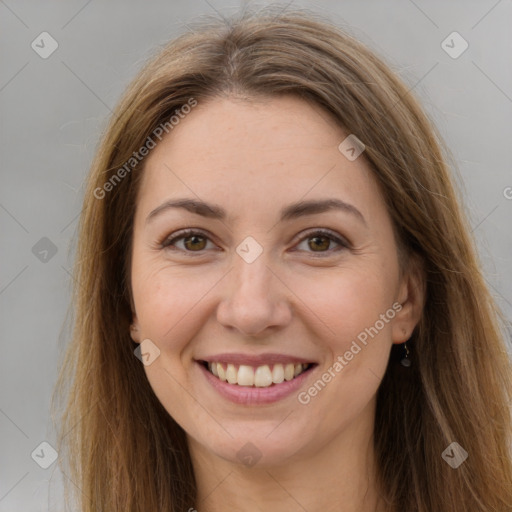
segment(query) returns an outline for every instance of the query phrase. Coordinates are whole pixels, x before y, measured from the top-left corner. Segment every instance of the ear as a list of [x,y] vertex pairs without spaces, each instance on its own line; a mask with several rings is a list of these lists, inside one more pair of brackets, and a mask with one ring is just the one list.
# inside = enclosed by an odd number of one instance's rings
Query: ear
[[130,326],[130,334],[133,341],[139,344],[141,340],[140,331],[139,325],[136,314],[135,316],[134,314],[132,323]]
[[399,285],[399,291],[397,300],[402,307],[397,313],[393,322],[392,333],[393,344],[405,343],[411,336],[422,315],[424,305],[426,298],[426,276],[422,259],[418,255],[414,254],[409,256],[409,261],[407,266],[407,270],[404,274]]

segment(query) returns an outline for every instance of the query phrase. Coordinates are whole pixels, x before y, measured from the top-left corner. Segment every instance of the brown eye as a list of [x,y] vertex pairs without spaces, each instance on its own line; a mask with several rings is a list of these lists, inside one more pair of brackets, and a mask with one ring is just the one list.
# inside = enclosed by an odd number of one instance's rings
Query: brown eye
[[170,237],[161,243],[161,248],[172,250],[178,250],[187,253],[198,253],[206,249],[210,238],[201,232],[192,230],[188,230],[175,234],[178,236]]
[[184,245],[187,249],[192,251],[204,249],[206,245],[206,241],[205,237],[196,235],[190,235],[192,236],[183,237],[184,243]]
[[[301,250],[312,253],[326,253],[326,255],[332,254],[333,252],[337,252],[350,247],[349,243],[343,239],[328,231],[321,230],[317,230],[302,239],[298,246],[299,250]],[[306,244],[306,247],[301,249],[300,244]],[[331,244],[337,245],[338,247],[331,248]]]
[[328,249],[331,241],[331,239],[325,236],[316,236],[308,238],[309,242],[308,245],[312,250],[316,252],[321,251],[323,252],[324,250]]

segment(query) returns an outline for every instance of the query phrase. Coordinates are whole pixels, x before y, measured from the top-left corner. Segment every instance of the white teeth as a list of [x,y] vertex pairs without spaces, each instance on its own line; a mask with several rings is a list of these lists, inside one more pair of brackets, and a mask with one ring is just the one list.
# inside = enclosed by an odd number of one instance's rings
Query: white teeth
[[286,380],[289,381],[298,376],[310,366],[307,364],[297,364],[289,363],[285,365],[281,364],[274,364],[272,368],[268,365],[262,365],[255,368],[248,365],[241,365],[238,367],[233,364],[227,364],[226,369],[221,363],[209,362],[207,367],[213,375],[217,376],[220,380],[225,381],[231,384],[236,384],[240,386],[254,387],[268,387],[274,384],[279,384]]
[[294,365],[290,363],[291,364],[287,364],[284,369],[284,379],[288,381],[292,380],[294,376],[294,369],[295,371]]
[[238,372],[237,383],[241,386],[254,386],[255,376],[252,366],[240,365]]
[[256,369],[254,376],[254,385],[257,387],[268,387],[273,383],[272,378],[272,374],[268,365],[260,366]]
[[225,381],[227,380],[225,371],[223,367],[220,363],[213,363],[213,365],[217,367],[218,376],[220,380]]
[[277,384],[282,383],[284,380],[284,369],[282,364],[277,364],[273,366],[272,377],[272,381]]
[[231,384],[236,384],[237,382],[237,373],[238,373],[234,365],[232,364],[228,364],[227,366],[226,375],[227,381]]

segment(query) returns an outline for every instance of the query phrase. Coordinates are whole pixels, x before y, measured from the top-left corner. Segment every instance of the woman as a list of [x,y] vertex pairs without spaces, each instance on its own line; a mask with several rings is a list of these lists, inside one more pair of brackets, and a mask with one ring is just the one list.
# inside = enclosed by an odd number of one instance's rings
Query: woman
[[452,184],[439,136],[406,86],[367,48],[329,23],[300,12],[277,14],[268,11],[220,23],[205,24],[172,42],[139,73],[117,108],[91,168],[81,221],[76,268],[75,331],[60,378],[61,394],[71,384],[62,421],[60,451],[71,463],[62,469],[77,487],[81,510],[138,511],[298,510],[319,511],[512,511],[511,416],[511,367],[503,337],[503,320],[485,285],[468,226]]

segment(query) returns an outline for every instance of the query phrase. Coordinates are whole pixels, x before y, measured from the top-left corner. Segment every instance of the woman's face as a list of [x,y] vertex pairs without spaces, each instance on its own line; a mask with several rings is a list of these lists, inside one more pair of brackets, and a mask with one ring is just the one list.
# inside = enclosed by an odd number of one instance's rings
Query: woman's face
[[337,147],[348,136],[324,112],[297,98],[281,96],[260,103],[221,98],[198,104],[151,152],[147,159],[136,208],[131,275],[135,308],[133,339],[141,343],[147,377],[159,401],[188,434],[189,441],[207,453],[239,463],[270,465],[312,456],[351,429],[372,427],[376,393],[387,366],[391,344],[406,342],[420,316],[413,277],[400,275],[391,221],[378,187],[362,154],[354,159],[350,150],[343,152]]

